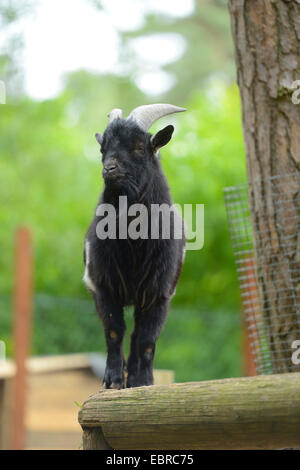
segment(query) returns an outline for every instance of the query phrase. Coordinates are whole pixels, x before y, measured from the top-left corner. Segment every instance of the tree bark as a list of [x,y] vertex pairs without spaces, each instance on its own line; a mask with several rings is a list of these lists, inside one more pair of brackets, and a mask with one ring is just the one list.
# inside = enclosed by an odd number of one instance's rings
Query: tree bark
[[252,220],[259,304],[258,310],[263,319],[263,327],[268,341],[273,372],[287,372],[300,370],[300,366],[292,363],[292,342],[300,338],[300,200],[300,104],[294,104],[292,98],[295,88],[294,82],[300,79],[300,0],[230,0],[229,5],[237,68],[237,78],[241,96],[245,147],[246,152],[248,176],[250,185],[249,198]]

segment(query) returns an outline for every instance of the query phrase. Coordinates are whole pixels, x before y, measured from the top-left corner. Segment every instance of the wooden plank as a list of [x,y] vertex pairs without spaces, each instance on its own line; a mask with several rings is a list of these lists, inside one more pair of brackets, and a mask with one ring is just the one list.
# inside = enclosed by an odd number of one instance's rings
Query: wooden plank
[[105,390],[90,397],[79,412],[79,421],[84,430],[88,429],[95,435],[101,427],[105,441],[114,449],[150,449],[154,450],[175,449],[274,449],[300,446],[300,373],[285,374],[218,380],[206,382],[196,382],[135,388],[120,390]]
[[9,359],[2,362],[0,364],[0,379],[8,379],[14,376],[16,372],[15,362]]
[[10,450],[12,447],[11,437],[12,427],[12,416],[13,406],[11,398],[12,394],[13,379],[10,377],[6,377],[5,380],[3,379],[0,380],[0,450]]
[[[105,369],[106,357],[104,354],[98,353],[74,353],[72,354],[41,356],[33,356],[26,359],[26,369],[29,374],[40,374],[53,372],[57,372],[67,370],[92,369],[96,376],[103,377]],[[169,384],[174,382],[174,371],[160,369],[156,369],[153,371],[155,384]],[[8,359],[5,361],[0,363],[0,378],[8,378],[14,376],[16,372],[16,366],[13,360]]]
[[11,438],[12,407],[12,399],[11,401],[13,379],[16,370],[14,362],[10,360],[6,360],[0,363],[0,450],[10,450],[12,445]]
[[4,412],[5,411],[4,404],[4,395],[5,381],[0,379],[0,450],[4,450],[5,448],[4,439],[5,435],[5,431]]
[[27,360],[27,369],[30,374],[37,374],[55,372],[67,370],[90,369],[94,363],[98,365],[98,370],[103,370],[104,375],[105,363],[105,355],[98,353],[73,353],[75,354],[54,355],[44,356],[40,356],[32,357]]
[[[94,364],[98,366],[97,368],[101,373],[101,368],[104,374],[106,356],[104,354],[96,353],[76,353],[72,354],[55,355],[41,356],[33,356],[26,359],[26,369],[28,374],[39,374],[69,370],[88,369],[93,368]],[[14,376],[16,373],[16,366],[15,361],[8,359],[0,363],[0,378],[8,378]]]
[[154,385],[167,385],[173,383],[174,383],[174,371],[170,370],[169,370],[158,369],[153,371]]
[[95,450],[93,449],[102,450],[110,450],[112,449],[106,441],[103,434],[101,427],[97,427],[99,428],[91,428],[83,429],[83,446],[84,450]]

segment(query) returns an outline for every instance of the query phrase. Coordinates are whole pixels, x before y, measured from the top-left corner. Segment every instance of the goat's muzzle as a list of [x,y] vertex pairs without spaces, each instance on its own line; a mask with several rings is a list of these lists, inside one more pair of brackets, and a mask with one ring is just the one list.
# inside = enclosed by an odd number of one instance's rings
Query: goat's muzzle
[[106,164],[103,168],[102,174],[104,179],[106,180],[107,179],[117,178],[123,176],[124,174],[116,163],[108,163],[110,164]]

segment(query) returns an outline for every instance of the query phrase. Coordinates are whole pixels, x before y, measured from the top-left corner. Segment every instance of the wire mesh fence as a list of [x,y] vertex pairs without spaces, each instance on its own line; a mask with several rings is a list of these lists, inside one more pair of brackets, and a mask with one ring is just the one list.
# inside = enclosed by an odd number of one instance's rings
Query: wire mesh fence
[[224,195],[229,227],[236,263],[244,312],[248,326],[250,340],[255,357],[256,369],[259,374],[300,371],[299,361],[296,354],[300,344],[300,172],[291,175],[275,176],[249,184],[244,184],[224,189]]

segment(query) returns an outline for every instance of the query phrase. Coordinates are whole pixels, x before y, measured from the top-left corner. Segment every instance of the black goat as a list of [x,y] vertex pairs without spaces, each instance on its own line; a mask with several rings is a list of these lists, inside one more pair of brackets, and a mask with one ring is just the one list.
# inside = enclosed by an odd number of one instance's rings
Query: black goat
[[[161,116],[185,110],[171,105],[158,104],[138,107],[126,119],[122,119],[122,110],[115,109],[109,115],[110,121],[103,135],[95,134],[102,152],[104,187],[95,216],[90,226],[85,239],[84,259],[85,267],[84,281],[91,292],[103,323],[107,346],[107,360],[104,381],[104,388],[124,388],[124,376],[125,362],[122,346],[125,329],[123,306],[134,305],[135,326],[131,338],[130,354],[127,365],[127,388],[153,384],[153,362],[156,342],[166,320],[170,300],[174,292],[181,271],[185,247],[184,228],[182,218],[175,212],[170,215],[170,236],[164,237],[162,228],[164,217],[160,211],[158,222],[158,238],[151,237],[151,208],[153,204],[171,207],[172,203],[168,185],[160,164],[158,150],[170,141],[174,127],[169,125],[153,136],[146,131]],[[128,206],[136,203],[143,204],[148,211],[144,221],[146,228],[141,238],[122,237],[118,234],[114,237],[99,236],[99,222],[105,222],[104,213],[108,203],[114,207],[116,216],[115,225],[119,228],[121,217],[119,202],[119,196],[127,196]],[[175,227],[179,227],[180,237],[174,235]],[[128,217],[127,228],[132,219]]]

